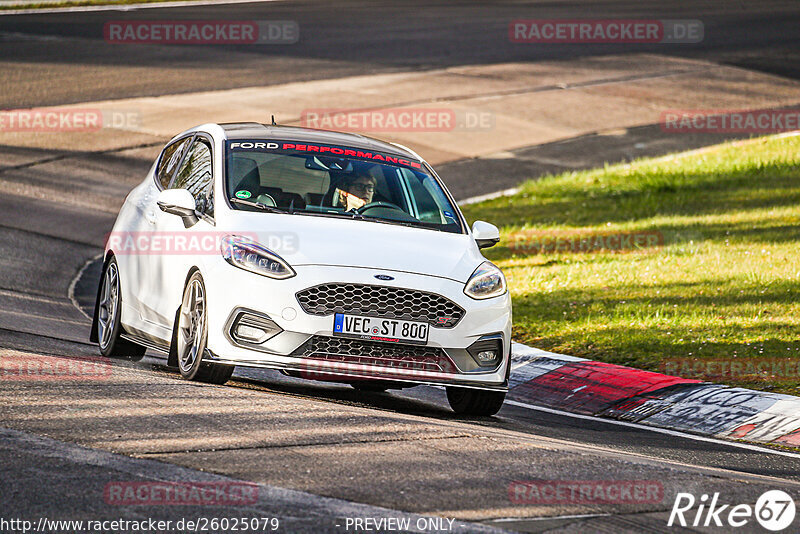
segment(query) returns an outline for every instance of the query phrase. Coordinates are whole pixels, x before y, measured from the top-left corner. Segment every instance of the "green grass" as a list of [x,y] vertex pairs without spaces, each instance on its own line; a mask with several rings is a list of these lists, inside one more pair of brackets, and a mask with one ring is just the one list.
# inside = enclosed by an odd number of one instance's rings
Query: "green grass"
[[93,6],[116,5],[154,3],[159,3],[167,1],[189,1],[187,0],[65,0],[61,2],[32,2],[16,4],[0,5],[0,11],[9,10],[34,9],[57,8]]
[[[487,220],[501,227],[503,242],[485,253],[506,272],[514,305],[514,340],[552,351],[663,372],[665,363],[678,358],[748,362],[758,358],[792,358],[797,370],[800,351],[800,136],[796,137],[768,137],[713,147],[698,153],[552,176],[525,183],[517,194],[464,207],[469,220]],[[510,244],[528,234],[555,236],[590,235],[654,231],[663,234],[663,246],[624,251],[516,253]],[[800,395],[800,380],[769,372],[725,379],[705,374],[705,378],[761,389]]]

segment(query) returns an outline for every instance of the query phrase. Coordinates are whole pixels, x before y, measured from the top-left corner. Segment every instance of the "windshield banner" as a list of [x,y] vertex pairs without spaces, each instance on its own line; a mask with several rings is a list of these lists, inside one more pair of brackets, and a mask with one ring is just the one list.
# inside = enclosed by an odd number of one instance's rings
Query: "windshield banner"
[[283,153],[307,153],[328,156],[334,156],[361,159],[388,164],[398,165],[418,169],[422,169],[421,162],[399,156],[395,156],[380,152],[330,145],[303,143],[296,141],[246,141],[228,141],[227,145],[229,150],[244,150],[265,151]]

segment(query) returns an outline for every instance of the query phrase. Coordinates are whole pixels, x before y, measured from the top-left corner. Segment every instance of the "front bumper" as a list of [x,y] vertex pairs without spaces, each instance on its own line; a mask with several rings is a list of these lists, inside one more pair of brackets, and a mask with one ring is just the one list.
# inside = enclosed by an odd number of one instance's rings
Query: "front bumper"
[[[484,389],[503,390],[507,387],[507,372],[510,360],[511,307],[509,294],[486,300],[473,300],[463,293],[463,283],[447,279],[408,273],[373,269],[325,266],[294,266],[298,276],[284,280],[274,280],[238,269],[221,260],[205,278],[208,297],[209,359],[222,363],[291,371],[309,379],[339,381],[364,380],[387,380],[417,384],[455,385]],[[315,341],[342,340],[333,336],[333,315],[319,316],[306,314],[294,296],[298,291],[331,281],[412,289],[442,295],[459,305],[466,313],[453,328],[430,328],[427,349],[443,356],[442,364],[437,367],[406,357],[402,361],[372,357],[350,357],[318,358],[302,348]],[[267,316],[283,330],[256,349],[238,344],[230,335],[231,317],[243,310],[250,311]],[[501,338],[503,356],[498,366],[486,369],[468,362],[475,362],[466,349],[486,334]],[[394,276],[394,280],[386,282],[374,278],[379,273]],[[386,353],[394,353],[400,344],[379,344],[386,346]],[[402,346],[415,349],[419,346]]]

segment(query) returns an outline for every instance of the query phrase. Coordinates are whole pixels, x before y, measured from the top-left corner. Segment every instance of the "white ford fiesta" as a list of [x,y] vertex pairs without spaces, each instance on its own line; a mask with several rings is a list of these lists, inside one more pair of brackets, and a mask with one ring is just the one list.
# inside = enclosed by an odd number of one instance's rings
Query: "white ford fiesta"
[[511,303],[503,273],[479,252],[499,241],[498,228],[478,220],[470,230],[455,201],[431,167],[410,149],[358,135],[255,123],[205,124],[177,135],[163,150],[145,180],[128,195],[107,242],[91,334],[104,356],[141,357],[147,348],[162,351],[186,379],[222,384],[229,379],[236,365],[277,369],[293,377],[349,383],[355,388],[375,391],[426,384],[445,385],[450,406],[458,413],[489,416],[500,410],[507,390],[510,365]]

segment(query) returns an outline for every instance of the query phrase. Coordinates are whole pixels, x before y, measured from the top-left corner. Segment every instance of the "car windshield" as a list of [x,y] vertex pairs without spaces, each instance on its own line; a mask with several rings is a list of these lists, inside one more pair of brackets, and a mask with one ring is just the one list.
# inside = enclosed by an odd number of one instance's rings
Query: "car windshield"
[[423,227],[443,231],[461,233],[462,229],[456,210],[435,178],[428,174],[421,162],[392,154],[328,145],[303,144],[295,141],[238,140],[226,142],[226,191],[229,198],[244,202],[232,202],[233,209],[273,211],[331,216],[361,218],[372,221]]

